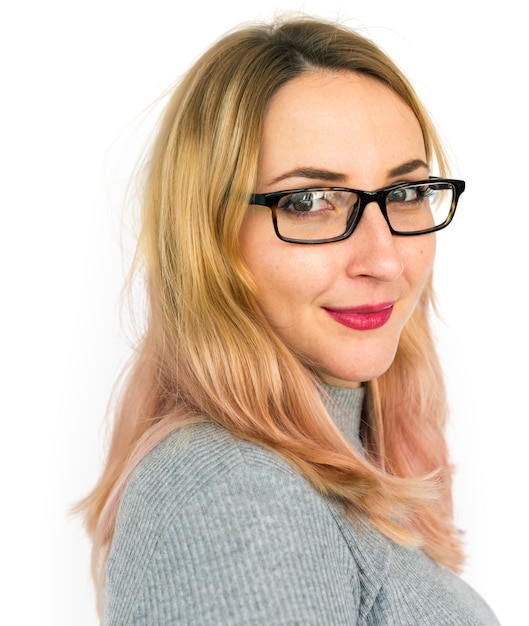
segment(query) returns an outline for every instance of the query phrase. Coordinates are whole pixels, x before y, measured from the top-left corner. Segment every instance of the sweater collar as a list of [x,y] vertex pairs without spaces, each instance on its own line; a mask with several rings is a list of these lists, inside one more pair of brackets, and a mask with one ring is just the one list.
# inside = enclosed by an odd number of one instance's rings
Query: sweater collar
[[365,389],[361,387],[352,388],[348,387],[340,387],[322,384],[322,400],[329,414],[343,435],[349,443],[354,445],[359,451],[363,451],[360,434],[360,428]]

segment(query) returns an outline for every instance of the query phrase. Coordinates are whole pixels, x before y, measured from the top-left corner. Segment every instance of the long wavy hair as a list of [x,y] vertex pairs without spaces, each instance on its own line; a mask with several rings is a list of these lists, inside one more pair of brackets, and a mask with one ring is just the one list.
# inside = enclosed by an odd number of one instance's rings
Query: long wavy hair
[[259,308],[256,286],[240,254],[239,232],[256,177],[263,122],[271,98],[284,84],[308,71],[354,72],[372,77],[390,87],[411,108],[421,126],[428,159],[444,174],[447,162],[434,127],[406,77],[374,43],[343,26],[303,17],[237,29],[220,40],[198,60],[172,93],[149,159],[143,202],[142,228],[137,254],[147,285],[148,317],[119,397],[107,459],[100,480],[81,506],[93,544],[93,571],[100,592],[121,496],[133,469],[167,434],[192,421],[213,420],[240,437],[266,447],[282,456],[322,493],[340,498],[350,515],[366,518],[388,537],[407,545],[419,545],[438,562],[457,570],[462,561],[461,543],[452,518],[451,471],[444,434],[447,406],[441,371],[429,324],[433,295],[430,280],[402,333],[395,360],[385,374],[367,383],[362,434],[368,456],[364,459],[343,438],[323,406],[316,373],[280,339]]

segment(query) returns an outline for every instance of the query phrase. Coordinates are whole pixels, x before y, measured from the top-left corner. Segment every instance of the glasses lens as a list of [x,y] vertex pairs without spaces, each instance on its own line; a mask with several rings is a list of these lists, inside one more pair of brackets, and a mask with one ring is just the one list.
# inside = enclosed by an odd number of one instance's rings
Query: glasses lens
[[289,194],[280,197],[277,202],[276,218],[277,228],[281,236],[293,240],[312,241],[325,240],[339,237],[346,232],[349,220],[358,202],[358,195],[352,192],[335,190],[317,190],[313,189]]
[[402,186],[389,192],[386,198],[386,210],[389,222],[396,233],[414,233],[441,226],[448,221],[451,214],[454,195],[453,187],[450,183],[442,182],[430,182],[426,184]]

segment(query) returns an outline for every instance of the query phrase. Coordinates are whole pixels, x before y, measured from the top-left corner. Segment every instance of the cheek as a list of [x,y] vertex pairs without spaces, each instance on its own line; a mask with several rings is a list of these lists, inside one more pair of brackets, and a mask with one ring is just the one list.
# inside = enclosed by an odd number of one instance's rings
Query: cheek
[[261,215],[250,215],[243,225],[240,236],[240,247],[243,258],[256,286],[256,296],[262,310],[269,321],[276,329],[290,328],[307,321],[310,316],[311,304],[325,288],[329,281],[328,274],[328,263],[322,255],[323,250],[310,250],[305,247],[285,243],[278,239],[273,230],[271,220],[263,220]]
[[246,258],[247,264],[257,288],[257,298],[266,315],[272,322],[282,320],[284,324],[288,316],[303,305],[309,305],[315,299],[322,289],[322,270],[317,263],[311,263],[311,259],[289,248],[285,250],[285,244],[277,246],[273,245],[259,249],[255,249]]
[[286,245],[278,239],[273,230],[272,222],[266,211],[249,211],[244,221],[240,234],[239,241],[242,257],[254,281],[257,291],[257,298],[267,317],[271,311],[280,311],[286,306],[286,296],[294,287],[299,280],[299,266],[292,254],[287,254]]
[[425,235],[409,238],[409,244],[403,253],[404,265],[406,269],[407,278],[410,285],[418,290],[421,290],[428,277],[432,274],[436,249],[436,237],[433,232],[432,234]]

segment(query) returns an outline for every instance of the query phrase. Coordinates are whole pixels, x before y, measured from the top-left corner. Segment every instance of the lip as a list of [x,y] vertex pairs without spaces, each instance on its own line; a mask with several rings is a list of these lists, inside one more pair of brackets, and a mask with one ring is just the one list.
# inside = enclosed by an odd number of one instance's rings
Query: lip
[[371,305],[368,304],[357,307],[347,308],[331,308],[323,307],[330,317],[342,325],[355,330],[365,331],[379,328],[385,325],[389,320],[393,312],[394,302],[387,302]]

